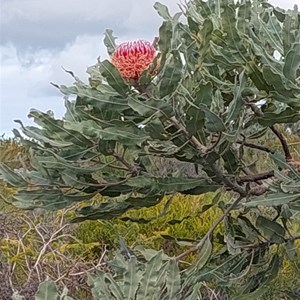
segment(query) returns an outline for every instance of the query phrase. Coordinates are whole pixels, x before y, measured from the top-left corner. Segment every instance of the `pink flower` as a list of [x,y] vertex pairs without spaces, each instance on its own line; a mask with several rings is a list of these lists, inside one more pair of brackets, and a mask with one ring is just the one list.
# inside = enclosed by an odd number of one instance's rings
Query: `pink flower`
[[138,41],[130,42],[126,42],[119,45],[115,51],[112,56],[112,62],[119,71],[122,76],[126,81],[132,79],[134,80],[138,80],[143,71],[147,69],[152,62],[156,55],[156,51],[154,47],[147,41],[140,40]]

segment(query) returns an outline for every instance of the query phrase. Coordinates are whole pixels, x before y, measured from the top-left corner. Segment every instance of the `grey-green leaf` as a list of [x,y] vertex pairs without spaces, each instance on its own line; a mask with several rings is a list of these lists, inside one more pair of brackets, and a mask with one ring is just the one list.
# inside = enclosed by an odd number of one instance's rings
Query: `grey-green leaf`
[[124,96],[125,95],[129,92],[129,87],[124,80],[118,70],[110,61],[106,60],[104,60],[104,61],[100,63],[100,71],[104,78],[105,77],[109,85],[113,88],[119,93]]
[[116,37],[113,36],[113,31],[110,29],[106,29],[105,33],[104,44],[106,46],[108,54],[111,55],[113,54],[116,48],[116,42],[115,44]]
[[39,285],[37,293],[35,297],[35,300],[57,300],[59,295],[58,294],[57,288],[54,282],[48,280],[43,282]]

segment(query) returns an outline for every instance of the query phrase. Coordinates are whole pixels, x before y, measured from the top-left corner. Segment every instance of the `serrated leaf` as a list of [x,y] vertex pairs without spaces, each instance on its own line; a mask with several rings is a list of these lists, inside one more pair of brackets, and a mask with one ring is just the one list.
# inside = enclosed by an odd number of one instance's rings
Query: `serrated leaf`
[[130,97],[128,101],[128,105],[135,111],[139,113],[142,116],[149,118],[149,117],[153,117],[153,119],[160,118],[166,119],[171,117],[175,114],[174,113],[172,106],[168,103],[163,101],[164,100],[149,99],[146,101],[142,101],[133,97]]
[[104,44],[106,46],[108,54],[111,55],[113,54],[116,48],[116,42],[115,44],[116,37],[113,36],[113,31],[110,29],[106,29],[105,33]]
[[97,276],[89,276],[88,279],[88,283],[91,287],[92,285],[92,294],[94,299],[104,300],[111,299],[112,295],[108,285],[106,281],[105,283],[106,276],[105,272],[101,271],[97,273]]
[[208,131],[212,132],[212,133],[225,131],[226,129],[226,128],[221,118],[216,114],[203,105],[201,105],[200,108],[204,111],[205,115],[205,125]]
[[251,1],[246,0],[241,3],[238,8],[237,23],[237,29],[238,29],[240,33],[242,33],[246,35],[249,35],[249,27],[251,16]]
[[167,293],[163,300],[173,300],[177,299],[177,296],[180,290],[181,286],[180,270],[175,260],[171,259],[168,263],[167,272],[166,283]]
[[155,2],[154,7],[160,16],[167,21],[170,20],[172,20],[172,18],[169,12],[168,7],[158,2]]
[[173,93],[177,87],[182,77],[182,62],[180,56],[177,52],[173,51],[170,57],[168,58],[164,69],[161,71],[160,76],[161,77],[159,85],[159,93],[162,98]]
[[[106,273],[105,276],[105,282],[108,286],[111,293],[115,300],[123,300],[124,298],[123,292],[122,291],[122,287],[118,284],[110,273]],[[128,300],[130,300],[129,297]]]
[[268,207],[269,206],[273,207],[274,206],[287,204],[296,200],[300,198],[300,193],[296,194],[290,194],[277,192],[275,193],[269,194],[265,194],[254,198],[254,200],[250,200],[250,201],[242,204],[246,207],[251,207],[264,206]]
[[0,178],[5,180],[6,181],[11,185],[15,187],[24,187],[28,184],[27,183],[23,177],[17,173],[13,171],[13,170],[3,163],[0,163]]
[[205,240],[197,255],[197,257],[192,265],[188,268],[187,272],[188,276],[192,276],[194,270],[199,270],[203,268],[209,260],[213,250],[211,241],[209,237],[205,237]]
[[[104,219],[108,220],[113,219],[123,214],[130,209],[138,209],[144,207],[150,207],[155,205],[161,202],[163,198],[161,195],[153,195],[155,196],[135,197],[129,197],[125,200],[121,201],[116,201],[104,202],[97,206],[87,206],[79,210],[80,217],[77,217],[72,220],[72,222],[80,222],[86,220],[91,220]],[[133,189],[128,189],[123,193],[130,193]],[[106,196],[112,196],[111,194],[107,193]]]
[[300,43],[296,43],[292,45],[292,47],[287,54],[285,58],[285,63],[283,69],[283,73],[286,77],[292,81],[295,81],[296,77],[296,73],[297,71],[300,67]]
[[269,127],[275,125],[273,124],[288,123],[295,123],[300,120],[300,113],[294,109],[288,108],[279,113],[265,112],[263,117],[259,118],[258,119],[259,124],[263,126],[267,126]]
[[276,243],[282,243],[284,240],[285,230],[281,225],[274,221],[270,221],[269,219],[265,218],[262,216],[258,216],[257,220],[256,221],[256,225],[259,230],[263,235],[266,238],[270,241]]
[[160,290],[156,287],[157,279],[159,272],[163,262],[162,257],[163,252],[159,251],[156,255],[151,258],[146,265],[145,270],[143,273],[142,278],[140,282],[140,287],[138,290],[137,295],[137,299],[158,299]]
[[295,179],[300,180],[300,175],[295,168],[288,164],[285,159],[281,154],[276,153],[274,154],[269,154],[270,158],[273,159],[273,160],[279,168],[285,169],[289,171],[290,173]]
[[20,190],[13,195],[13,201],[16,206],[23,209],[28,209],[30,210],[36,208],[43,208],[49,210],[56,210],[64,208],[74,202],[78,202],[90,199],[95,195],[93,194],[88,194],[86,195],[78,193],[76,194],[65,194],[60,190],[50,189],[46,189],[24,190]]
[[246,86],[247,78],[243,70],[239,75],[238,80],[236,77],[236,81],[234,91],[234,97],[229,106],[226,113],[227,114],[225,124],[229,124],[232,120],[237,120],[239,116],[241,110],[244,104],[242,94],[245,87]]
[[129,300],[135,300],[136,298],[136,293],[139,286],[139,280],[137,270],[137,260],[135,256],[131,256],[128,262],[128,266],[127,270],[124,275],[124,297]]
[[261,128],[263,129],[259,130],[248,136],[247,135],[247,139],[252,139],[256,140],[264,136],[265,135],[269,128],[267,127],[265,128]]
[[90,141],[84,137],[81,133],[67,129],[63,120],[54,119],[50,114],[41,112],[35,109],[32,109],[27,117],[33,118],[35,123],[42,127],[44,136],[48,137],[53,142],[61,143],[62,145],[67,142],[77,145],[82,146],[90,146],[92,145]]
[[172,32],[172,25],[171,21],[164,21],[159,29],[159,38],[158,43],[159,49],[162,54],[161,64],[161,68],[163,67],[165,63],[166,55],[168,52],[171,46]]
[[104,62],[101,62],[99,67],[101,73],[105,78],[110,86],[114,89],[120,94],[124,96],[129,92],[129,87],[124,80],[120,74],[118,70],[110,61],[106,60],[102,61]]

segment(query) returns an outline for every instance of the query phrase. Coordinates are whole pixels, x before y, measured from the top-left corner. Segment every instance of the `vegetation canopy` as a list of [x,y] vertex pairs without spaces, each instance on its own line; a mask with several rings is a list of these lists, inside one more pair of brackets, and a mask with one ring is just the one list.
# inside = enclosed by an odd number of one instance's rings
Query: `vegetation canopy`
[[[129,256],[125,260],[116,255],[114,266],[118,265],[117,280],[104,272],[96,278],[90,279],[96,299],[151,299],[149,295],[157,295],[157,299],[200,299],[201,282],[210,282],[223,289],[233,299],[257,299],[266,292],[265,286],[275,278],[281,267],[283,257],[297,259],[295,241],[300,238],[294,231],[293,222],[299,216],[300,202],[300,164],[290,150],[284,132],[285,125],[297,123],[300,119],[300,15],[296,8],[287,11],[277,8],[264,1],[204,1],[196,0],[180,6],[181,12],[172,16],[164,5],[156,3],[154,7],[163,20],[157,39],[151,44],[143,41],[128,43],[118,49],[112,30],[106,30],[104,43],[112,59],[100,61],[88,68],[89,83],[82,82],[70,71],[66,71],[76,80],[72,86],[52,84],[64,94],[66,112],[63,119],[56,119],[50,111],[46,113],[33,109],[29,115],[38,126],[24,126],[20,120],[21,132],[14,130],[15,135],[29,151],[29,161],[22,161],[21,169],[12,169],[4,164],[0,165],[1,178],[18,190],[13,196],[13,204],[19,208],[30,210],[37,208],[58,210],[79,202],[85,203],[77,211],[73,222],[91,220],[123,218],[126,212],[156,205],[168,197],[163,213],[167,213],[173,194],[196,195],[214,192],[213,201],[196,214],[215,207],[222,211],[206,234],[193,243],[187,243],[182,253],[174,258],[166,257],[159,252],[149,258],[123,247]],[[188,269],[182,264],[185,273],[179,274],[178,264],[192,253],[197,253],[197,257]],[[151,220],[126,217],[129,222],[147,222]],[[224,246],[220,251],[213,248],[216,240]],[[103,201],[88,201],[98,195],[105,197]],[[223,231],[214,236],[215,229],[222,224]],[[132,74],[128,68],[128,58],[134,67]],[[139,289],[139,283],[146,286],[149,290]],[[184,219],[170,221],[180,223]]]

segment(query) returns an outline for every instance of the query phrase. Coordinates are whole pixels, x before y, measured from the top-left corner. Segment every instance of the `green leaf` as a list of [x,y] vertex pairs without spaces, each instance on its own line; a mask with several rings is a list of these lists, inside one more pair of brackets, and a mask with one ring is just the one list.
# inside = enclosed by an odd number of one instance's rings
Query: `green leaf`
[[284,242],[285,229],[279,224],[278,223],[274,221],[270,221],[269,219],[265,218],[262,216],[258,216],[257,220],[256,221],[256,225],[259,230],[263,235],[266,238],[271,242],[277,243],[281,243]]
[[111,299],[112,297],[109,284],[108,285],[106,281],[106,276],[105,272],[101,271],[97,273],[97,276],[89,276],[88,279],[88,283],[91,287],[92,285],[92,294],[94,299],[104,300]]
[[209,237],[205,237],[204,236],[205,240],[197,255],[197,257],[194,262],[187,270],[187,276],[193,276],[194,269],[195,270],[199,270],[203,268],[207,263],[210,258],[213,249],[211,241]]
[[207,108],[206,106],[202,105],[199,107],[204,111],[205,115],[205,125],[207,130],[213,133],[217,132],[221,132],[226,130],[226,128],[223,122],[219,116]]
[[152,119],[160,118],[167,119],[173,116],[174,112],[172,106],[166,102],[162,100],[150,99],[146,101],[142,101],[136,98],[132,97],[131,96],[128,100],[128,104],[133,110],[137,112],[142,116],[147,118],[152,117],[154,118]]
[[249,26],[251,18],[251,1],[246,0],[241,3],[238,8],[237,25],[237,29],[238,29],[240,33],[242,33],[246,35],[249,35]]
[[137,260],[135,256],[131,256],[128,262],[128,268],[124,275],[124,296],[129,300],[135,300],[136,298],[136,293],[139,286],[139,280],[137,270]]
[[165,67],[160,74],[159,93],[162,98],[168,95],[171,95],[176,89],[182,77],[182,62],[180,56],[178,52],[173,51],[167,59]]
[[116,48],[116,42],[115,44],[116,37],[113,36],[113,31],[110,29],[106,29],[105,33],[104,44],[106,46],[108,54],[111,55],[113,54]]
[[295,82],[296,77],[296,73],[297,71],[300,67],[300,43],[296,43],[292,45],[292,47],[287,54],[285,58],[285,63],[283,69],[283,74],[290,80]]
[[156,255],[151,258],[147,264],[144,272],[143,273],[142,278],[140,282],[140,287],[138,290],[137,295],[137,299],[159,299],[159,294],[158,294],[160,291],[156,286],[158,275],[163,262],[162,257],[163,252],[159,251]]
[[226,113],[227,114],[225,124],[229,124],[232,120],[236,121],[239,118],[240,112],[244,104],[242,94],[245,88],[247,78],[244,73],[244,71],[243,70],[240,74],[238,80],[236,77],[236,81],[234,91],[234,97],[232,101],[231,101],[227,110]]
[[38,290],[35,297],[35,300],[57,300],[59,295],[58,294],[57,288],[54,282],[48,280],[43,282],[39,285]]
[[[74,218],[71,222],[80,222],[86,220],[94,220],[101,219],[108,220],[113,219],[123,214],[130,209],[137,209],[145,207],[150,207],[155,205],[161,202],[164,196],[158,195],[153,196],[137,197],[129,197],[125,200],[121,201],[114,201],[112,200],[108,202],[104,202],[96,206],[86,206],[79,210],[79,214],[81,214],[81,216]],[[124,191],[127,193],[133,191],[129,189]],[[106,195],[111,196],[108,192]]]
[[[122,288],[115,280],[110,273],[106,273],[105,276],[105,282],[109,287],[109,289],[111,293],[114,297],[114,299],[119,300],[123,300],[124,298],[123,291],[122,293]],[[127,299],[129,300],[129,298]]]
[[263,117],[259,118],[258,119],[259,124],[263,126],[267,126],[269,127],[275,125],[273,124],[288,123],[295,123],[300,120],[300,113],[294,109],[288,108],[283,111],[278,114],[278,113],[265,112]]
[[231,48],[237,51],[240,60],[245,62],[248,60],[245,47],[243,45],[237,29],[236,26],[236,14],[235,10],[234,5],[233,3],[229,4],[225,2],[221,2],[221,6],[222,10],[221,15],[221,19],[223,30],[227,35],[226,40],[226,45]]
[[289,175],[298,180],[300,180],[300,175],[295,168],[294,168],[287,163],[285,159],[281,154],[276,153],[274,154],[269,154],[270,158],[275,162],[279,169],[280,168],[285,169],[289,171]]
[[129,87],[124,80],[120,74],[118,70],[112,63],[107,60],[102,61],[99,66],[101,74],[105,77],[109,85],[120,94],[124,96],[129,92]]
[[32,109],[28,116],[34,119],[34,122],[43,128],[43,134],[47,137],[53,142],[61,143],[62,146],[66,142],[81,146],[92,146],[91,142],[78,132],[70,130],[65,127],[65,122],[61,120],[54,119],[52,115],[38,111],[39,110]]
[[243,204],[245,207],[249,207],[266,206],[266,207],[271,206],[271,207],[281,205],[287,204],[296,200],[300,198],[300,193],[296,194],[291,194],[276,192],[277,193],[266,194],[253,198],[255,200],[250,200],[250,201]]
[[164,21],[159,29],[159,38],[158,43],[159,49],[162,54],[161,64],[161,68],[163,67],[165,62],[166,56],[171,46],[172,32],[172,25],[171,21]]
[[72,203],[87,200],[92,198],[95,194],[88,194],[86,195],[77,193],[71,194],[65,194],[60,190],[50,189],[46,189],[24,190],[20,190],[15,194],[13,196],[13,201],[16,206],[20,208],[25,209],[43,208],[49,210],[58,210],[64,208]]
[[212,83],[210,82],[203,82],[203,81],[198,84],[197,85],[195,93],[195,99],[194,103],[198,106],[202,104],[207,105],[205,106],[210,107],[212,102],[213,88]]
[[282,35],[284,50],[285,57],[292,47],[292,46],[295,42],[299,42],[299,19],[298,14],[296,10],[291,11],[290,9],[285,15],[285,16],[283,24],[283,33]]
[[28,184],[27,183],[23,177],[15,172],[13,170],[3,163],[0,163],[0,179],[4,179],[6,181],[11,185],[15,187],[24,187]]
[[176,192],[180,192],[188,194],[193,194],[193,190],[197,190],[197,194],[201,194],[203,193],[217,190],[221,186],[206,179],[201,178],[177,177],[144,177],[140,176],[129,179],[127,182],[127,184],[133,187],[139,188],[139,192],[142,192],[144,190],[148,193],[159,194]]
[[68,128],[81,133],[85,136],[95,140],[114,141],[116,141],[128,146],[133,145],[137,145],[147,140],[148,136],[143,130],[136,127],[125,127],[125,123],[123,127],[107,127],[103,129],[99,124],[92,120],[84,121],[78,123],[70,123],[66,124],[66,128]]
[[160,16],[167,21],[171,21],[172,19],[172,18],[169,12],[168,7],[158,2],[155,2],[154,7],[157,11]]
[[163,300],[173,300],[177,299],[177,296],[180,291],[181,285],[180,271],[178,266],[175,260],[171,259],[168,263],[167,272],[166,283],[167,293]]

